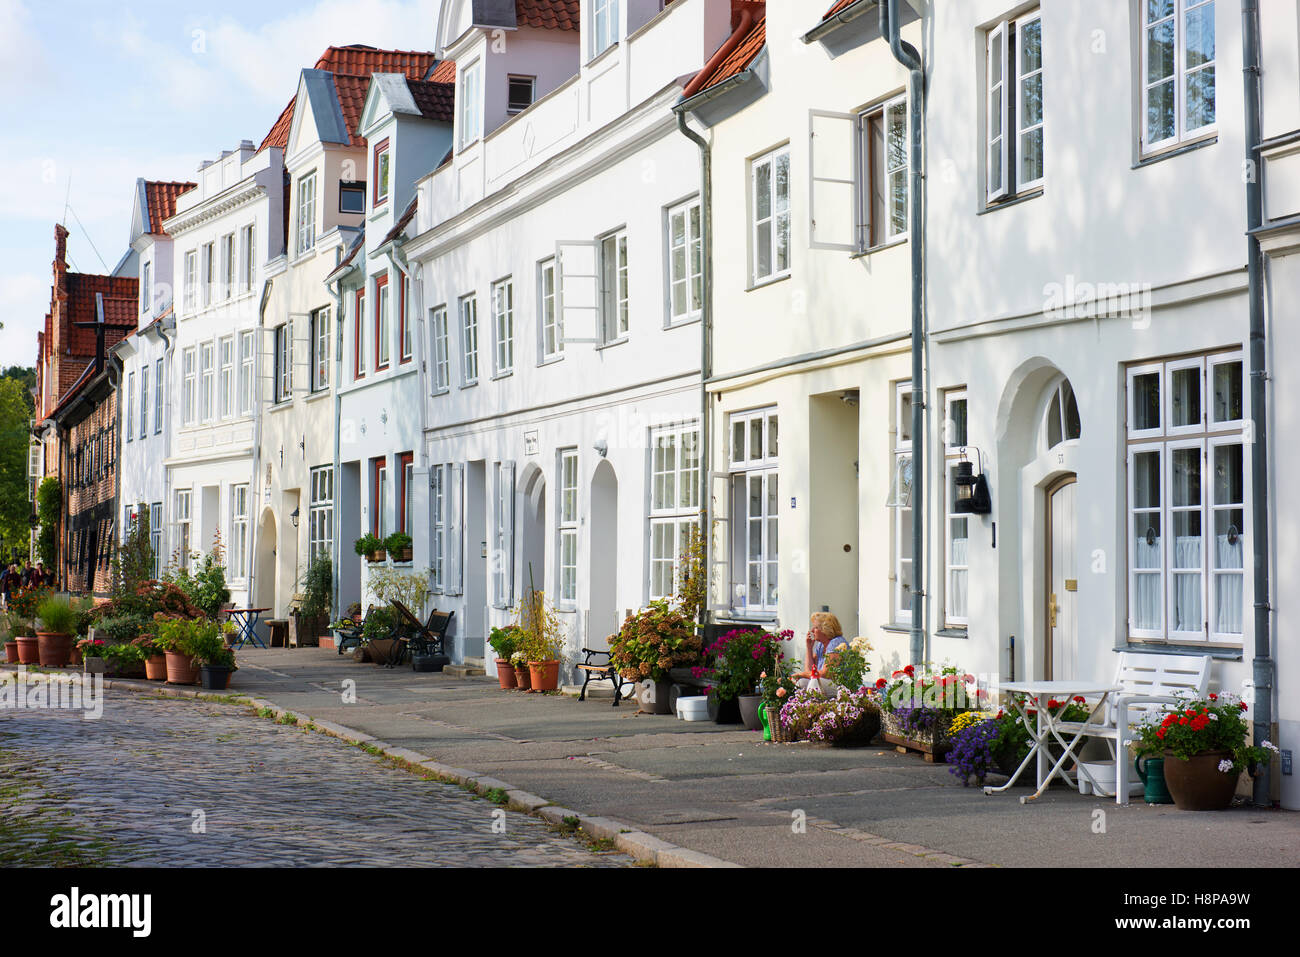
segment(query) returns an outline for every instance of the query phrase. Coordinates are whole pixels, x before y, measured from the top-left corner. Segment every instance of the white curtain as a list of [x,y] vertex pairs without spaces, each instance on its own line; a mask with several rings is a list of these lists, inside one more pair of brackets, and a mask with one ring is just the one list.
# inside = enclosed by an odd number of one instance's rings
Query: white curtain
[[[1202,580],[1199,571],[1202,567],[1202,539],[1197,536],[1180,536],[1175,538],[1173,569],[1173,595],[1171,631],[1182,632],[1198,632],[1203,630],[1204,622],[1202,607]],[[1196,569],[1196,573],[1184,574],[1176,573],[1182,569]]]
[[1142,537],[1135,544],[1135,567],[1139,570],[1135,577],[1133,603],[1134,627],[1145,630],[1154,630],[1160,628],[1162,595],[1161,590],[1161,576],[1158,572],[1147,574],[1142,572],[1143,569],[1160,569],[1160,555],[1161,543],[1158,537],[1150,544]]
[[955,617],[963,618],[967,617],[967,593],[968,571],[967,565],[968,539],[955,537],[951,540],[950,551],[950,564],[963,567],[950,569],[948,601],[949,614]]
[[[1244,576],[1237,574],[1215,575],[1215,632],[1221,634],[1241,634],[1244,590]],[[1215,557],[1215,568],[1220,569],[1244,569],[1244,536],[1237,535],[1235,542],[1229,543],[1228,536],[1219,534],[1216,538]]]

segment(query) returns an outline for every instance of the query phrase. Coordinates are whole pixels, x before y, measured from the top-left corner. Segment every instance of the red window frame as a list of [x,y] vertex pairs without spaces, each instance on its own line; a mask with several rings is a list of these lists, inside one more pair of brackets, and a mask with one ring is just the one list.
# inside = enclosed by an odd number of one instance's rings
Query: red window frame
[[399,364],[409,363],[413,358],[413,350],[409,353],[405,352],[407,335],[407,310],[406,306],[407,294],[410,282],[408,277],[402,275],[399,291]]
[[375,303],[374,326],[375,330],[374,367],[376,371],[382,371],[388,369],[391,362],[391,351],[390,354],[390,361],[380,365],[380,351],[381,335],[380,322],[382,314],[383,290],[389,286],[389,275],[386,272],[375,279]]
[[410,534],[410,529],[406,527],[407,505],[407,497],[409,493],[408,469],[413,463],[413,452],[398,454],[396,465],[398,470],[398,510],[396,518],[397,531],[406,534]]
[[371,460],[371,533],[376,536],[380,535],[382,514],[385,503],[380,500],[380,474],[386,474],[387,468],[387,459],[385,455]]
[[358,380],[365,378],[365,371],[362,359],[363,351],[363,339],[365,316],[365,289],[357,289],[355,296],[355,325],[354,348],[354,378]]
[[[378,191],[381,180],[379,174],[380,157],[389,153],[389,142],[387,138],[376,144],[373,156],[373,171],[372,206],[377,208],[387,203],[388,195],[380,197]],[[391,153],[389,159],[389,171],[391,175]],[[391,194],[391,181],[389,187],[389,194]]]

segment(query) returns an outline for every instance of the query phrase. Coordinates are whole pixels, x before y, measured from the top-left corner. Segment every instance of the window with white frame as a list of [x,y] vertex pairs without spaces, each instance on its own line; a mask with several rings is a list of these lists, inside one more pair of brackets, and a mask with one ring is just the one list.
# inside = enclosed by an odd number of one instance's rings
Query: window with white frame
[[514,347],[514,327],[513,284],[511,279],[507,278],[494,284],[492,288],[492,300],[495,346],[495,374],[500,375],[513,371]]
[[[141,367],[140,410],[139,435],[141,441],[147,437],[149,400],[149,365],[146,361]],[[129,417],[125,428],[129,431],[134,427]]]
[[541,325],[540,337],[543,360],[553,359],[562,355],[564,348],[562,319],[557,311],[556,286],[556,261],[553,257],[540,263],[538,267],[538,285],[539,317]]
[[371,459],[371,533],[382,539],[387,538],[389,531],[387,512],[388,496],[388,479],[387,458],[382,456]]
[[773,614],[777,611],[779,554],[778,550],[779,478],[778,466],[779,422],[777,409],[769,408],[730,415],[731,555],[730,581],[732,611],[749,614]]
[[1240,643],[1244,634],[1245,560],[1247,549],[1247,518],[1244,367],[1242,352],[1230,352],[1132,365],[1127,373],[1129,636],[1137,641]]
[[184,304],[187,312],[197,311],[199,299],[198,253],[196,249],[185,253],[184,260]]
[[203,306],[211,306],[216,300],[216,278],[215,243],[209,242],[202,247],[203,255],[203,283],[204,292]]
[[602,317],[603,335],[606,342],[614,341],[626,335],[629,329],[629,283],[627,234],[624,229],[600,239],[599,245],[602,304]]
[[390,365],[390,350],[391,324],[389,282],[386,274],[376,282],[375,351],[375,370],[385,370]]
[[219,342],[219,352],[218,356],[219,368],[218,386],[219,398],[218,409],[220,418],[224,419],[233,416],[235,399],[234,388],[234,336],[223,337]]
[[239,412],[243,415],[252,414],[255,392],[255,347],[254,333],[249,331],[240,333],[239,340],[240,371],[239,376]]
[[447,312],[445,306],[439,306],[431,310],[431,319],[430,323],[433,339],[433,347],[432,351],[434,368],[433,385],[435,394],[448,391],[450,383],[449,354],[449,338],[447,324]]
[[190,566],[191,538],[191,489],[176,490],[174,497],[174,532],[176,544],[175,559],[179,568],[187,571]]
[[228,300],[233,297],[235,289],[235,278],[237,265],[236,256],[236,238],[233,232],[223,237],[221,243],[221,298]]
[[315,243],[316,211],[316,175],[314,171],[299,179],[297,197],[297,251],[300,255],[312,249]]
[[134,407],[135,385],[135,372],[128,373],[127,390],[127,411],[126,419],[127,425],[125,430],[126,438],[128,442],[132,441],[134,432]]
[[399,282],[398,315],[399,345],[400,352],[399,361],[405,363],[413,360],[414,346],[414,330],[408,316],[408,298],[410,287],[410,281],[408,277],[402,276]]
[[698,426],[692,423],[653,430],[650,439],[651,500],[650,505],[650,581],[649,596],[651,600],[673,597],[677,592],[682,558],[690,546],[692,530],[699,531],[700,467]]
[[200,374],[199,378],[200,396],[200,408],[201,420],[205,422],[209,421],[213,418],[214,408],[214,346],[210,342],[201,344],[199,348],[199,354]]
[[310,388],[313,394],[329,388],[330,334],[330,311],[328,307],[323,307],[312,312],[310,316],[311,379]]
[[752,278],[755,283],[785,275],[790,271],[790,188],[789,175],[790,153],[787,145],[753,161],[750,170],[752,228],[751,236],[752,252]]
[[578,496],[579,492],[578,452],[576,448],[560,449],[557,454],[559,480],[557,484],[558,504],[556,516],[558,563],[557,593],[559,602],[566,606],[572,606],[577,599],[578,530],[579,516]]
[[193,346],[184,350],[182,354],[182,412],[183,424],[187,426],[194,424],[196,411],[196,350]]
[[910,623],[912,619],[913,565],[912,536],[912,442],[912,414],[913,400],[910,382],[900,382],[895,385],[891,491],[888,503],[891,510],[892,523],[891,582],[891,614],[895,623]]
[[441,592],[444,586],[445,574],[444,563],[445,559],[446,526],[444,476],[444,466],[434,466],[430,471],[430,514],[431,524],[430,547],[430,586],[433,591]]
[[1153,152],[1210,133],[1216,126],[1216,63],[1215,0],[1141,0],[1141,38],[1142,152]]
[[241,257],[240,280],[240,291],[246,293],[252,291],[255,260],[254,225],[250,224],[241,229]]
[[861,248],[872,248],[905,238],[908,230],[909,164],[909,122],[906,96],[898,96],[861,115],[860,125],[864,171],[867,175],[867,188],[860,191],[862,222],[864,226]]
[[1043,59],[1040,12],[1033,10],[1014,19],[1000,22],[986,34],[986,197],[990,203],[1026,194],[1042,187],[1045,175],[1044,153]]
[[141,312],[147,314],[151,305],[152,275],[152,262],[144,262],[142,270],[140,294],[141,298]]
[[228,574],[235,579],[243,578],[247,573],[247,556],[249,521],[249,484],[231,486],[231,510],[229,560]]
[[493,588],[493,605],[498,608],[509,608],[513,602],[514,562],[513,536],[514,532],[514,464],[510,462],[499,462],[495,464],[493,490],[493,536],[494,546],[491,561]]
[[478,339],[477,302],[474,293],[460,299],[458,305],[461,323],[462,369],[462,380],[464,385],[471,385],[477,382],[479,373],[478,366]]
[[1062,377],[1055,383],[1050,391],[1045,407],[1041,429],[1042,443],[1045,450],[1049,450],[1067,442],[1077,441],[1081,435],[1081,421],[1076,398],[1069,380]]
[[620,12],[620,0],[591,0],[592,24],[593,22],[591,58],[596,57],[616,43],[618,40]]
[[668,210],[669,318],[671,323],[697,318],[701,314],[703,294],[702,281],[703,258],[701,205],[698,198]]
[[529,108],[535,100],[536,76],[510,75],[508,79],[507,98],[507,114],[512,115],[519,113]]
[[309,548],[309,562],[320,556],[330,558],[334,535],[333,525],[334,507],[334,475],[332,466],[325,466],[312,469],[310,477]]
[[160,578],[163,570],[162,542],[163,516],[163,502],[155,502],[150,505],[149,517],[150,529],[150,542],[153,553],[152,577],[156,580]]
[[476,60],[464,68],[460,75],[460,95],[458,99],[459,113],[458,119],[460,148],[463,149],[478,140],[482,133],[482,100],[481,87],[482,65],[480,60]]
[[955,466],[966,459],[968,439],[967,394],[963,389],[946,392],[943,448],[946,479],[945,486],[944,510],[946,515],[945,537],[944,620],[947,627],[964,628],[968,625],[969,538],[972,520],[970,515],[953,513],[952,506],[956,499]]
[[158,358],[155,362],[154,385],[154,434],[160,434],[163,428],[164,376],[164,358]]
[[292,321],[276,326],[274,330],[275,384],[275,399],[277,403],[287,401],[292,398],[293,388],[293,346]]

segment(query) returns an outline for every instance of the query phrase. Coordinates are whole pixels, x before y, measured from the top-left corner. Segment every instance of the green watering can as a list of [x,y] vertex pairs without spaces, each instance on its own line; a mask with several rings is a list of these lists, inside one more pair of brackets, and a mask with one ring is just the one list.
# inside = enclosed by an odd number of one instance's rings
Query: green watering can
[[1138,757],[1135,761],[1134,767],[1139,779],[1143,781],[1145,789],[1144,798],[1147,804],[1170,804],[1174,803],[1165,783],[1164,772],[1164,759],[1160,757]]

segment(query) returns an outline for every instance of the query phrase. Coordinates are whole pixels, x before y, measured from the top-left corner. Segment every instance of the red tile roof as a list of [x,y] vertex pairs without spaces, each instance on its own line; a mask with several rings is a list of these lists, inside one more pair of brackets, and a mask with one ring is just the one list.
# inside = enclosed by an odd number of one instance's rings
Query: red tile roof
[[450,83],[455,81],[456,73],[456,63],[452,60],[444,60],[439,62],[437,66],[428,78],[432,82]]
[[[59,318],[69,323],[95,323],[98,317],[97,294],[102,292],[106,327],[106,348],[112,346],[137,325],[139,317],[138,280],[134,277],[113,277],[68,272],[66,276],[68,295],[65,314]],[[96,350],[96,334],[95,329],[70,325],[61,341],[70,348],[73,354],[93,356]]]
[[[434,67],[437,61],[432,53],[414,51],[382,50],[364,45],[352,45],[341,47],[329,46],[317,61],[314,68],[340,74],[369,77],[370,73],[403,73],[410,79],[424,79]],[[259,147],[259,152],[269,147],[286,148],[293,117],[293,109],[296,99],[296,91]],[[355,129],[356,124],[350,121],[349,129]]]
[[145,181],[145,188],[147,207],[149,218],[149,233],[153,235],[167,235],[162,226],[163,222],[175,215],[177,200],[181,194],[196,187],[196,183],[184,182]]
[[450,82],[432,82],[408,80],[408,86],[418,109],[425,118],[450,123],[454,121],[455,84]]
[[838,0],[826,13],[823,17],[823,20],[827,19],[850,6],[858,0]]
[[701,74],[702,80],[698,78],[691,83],[702,91],[718,84],[746,70],[766,44],[766,16],[760,16],[753,24],[750,30],[736,48],[723,60],[711,69],[706,68]]
[[334,80],[338,99],[350,138],[350,146],[365,146],[367,141],[356,132],[360,124],[360,119],[371,80],[369,75],[363,76],[335,73]]
[[579,31],[579,0],[516,0],[517,25],[524,26],[573,31]]

